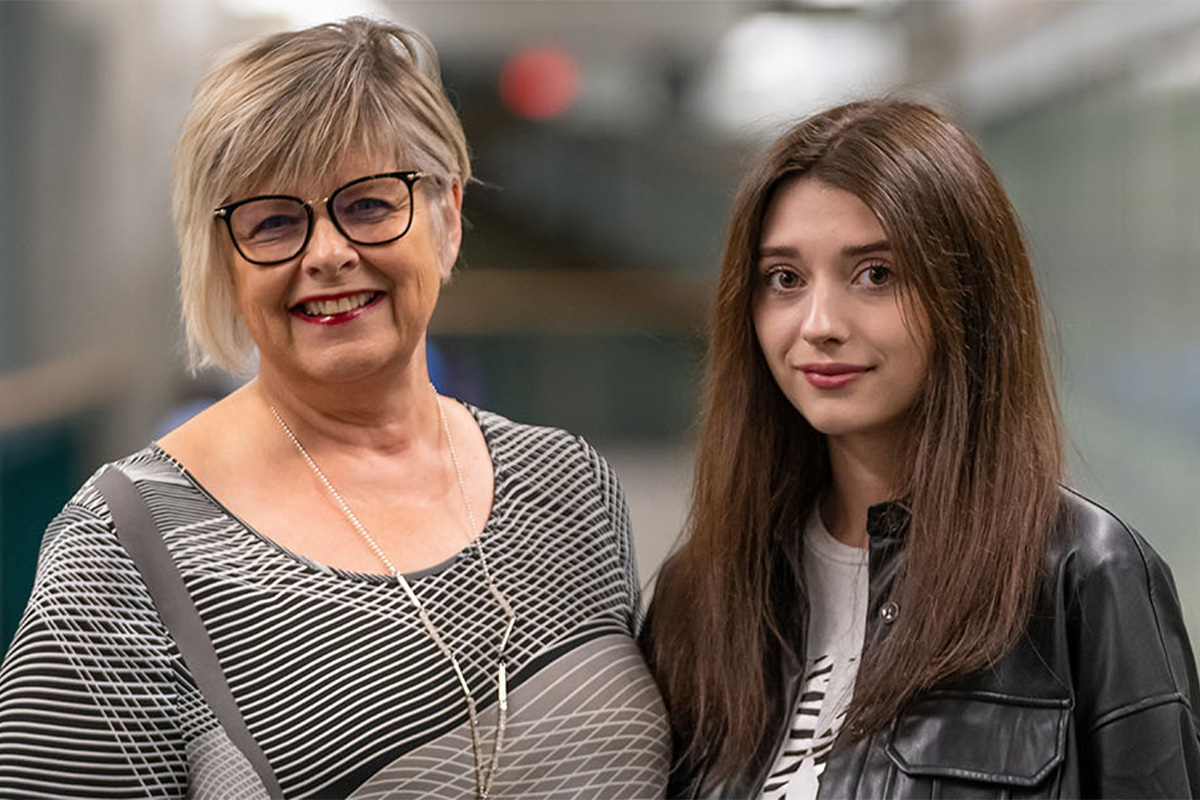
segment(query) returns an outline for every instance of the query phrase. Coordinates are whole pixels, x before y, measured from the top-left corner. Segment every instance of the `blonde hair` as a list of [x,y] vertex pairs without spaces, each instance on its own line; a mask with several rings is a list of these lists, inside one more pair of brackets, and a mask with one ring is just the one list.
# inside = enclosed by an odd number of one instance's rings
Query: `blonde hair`
[[270,182],[286,185],[311,179],[335,169],[346,153],[358,150],[371,157],[394,158],[396,167],[417,169],[431,176],[417,185],[445,187],[456,181],[465,186],[470,177],[469,156],[463,128],[443,89],[435,48],[422,34],[393,24],[362,18],[354,18],[300,30],[270,35],[254,41],[209,71],[198,87],[186,117],[173,162],[173,212],[181,253],[180,295],[191,370],[214,366],[233,372],[245,370],[253,345],[236,308],[227,232],[214,219],[214,208],[257,186]]

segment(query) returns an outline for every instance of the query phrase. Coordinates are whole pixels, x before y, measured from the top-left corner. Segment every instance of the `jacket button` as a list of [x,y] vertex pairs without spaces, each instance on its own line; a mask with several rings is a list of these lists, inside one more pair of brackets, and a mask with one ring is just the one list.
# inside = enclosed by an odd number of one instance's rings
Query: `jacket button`
[[887,601],[880,609],[879,615],[885,624],[892,624],[897,618],[899,614],[899,605],[894,601]]

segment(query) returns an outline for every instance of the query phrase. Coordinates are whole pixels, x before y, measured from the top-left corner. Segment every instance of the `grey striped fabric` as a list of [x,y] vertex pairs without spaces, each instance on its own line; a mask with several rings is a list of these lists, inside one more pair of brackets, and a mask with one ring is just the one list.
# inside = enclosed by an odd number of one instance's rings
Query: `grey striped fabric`
[[[136,482],[206,624],[238,705],[288,797],[465,797],[473,791],[466,708],[449,666],[427,637],[392,578],[330,569],[284,550],[237,520],[161,450],[152,446],[117,464]],[[518,612],[510,659],[511,722],[494,796],[652,797],[663,793],[669,746],[662,704],[632,640],[641,607],[624,500],[614,474],[590,445],[562,431],[518,424],[472,408],[488,442],[496,474],[495,502],[482,536],[492,574]],[[0,672],[0,796],[180,797],[189,791],[233,798],[246,775],[165,631],[130,559],[114,537],[108,511],[89,481],[45,532],[34,593]],[[495,639],[502,617],[486,590],[473,548],[409,578],[437,626],[457,653],[481,710],[482,738],[490,744],[495,717]]]

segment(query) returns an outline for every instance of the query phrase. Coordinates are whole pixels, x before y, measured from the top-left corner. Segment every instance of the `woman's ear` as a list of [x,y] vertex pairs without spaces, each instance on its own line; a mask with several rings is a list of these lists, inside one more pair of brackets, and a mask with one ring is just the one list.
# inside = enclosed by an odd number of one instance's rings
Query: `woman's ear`
[[443,249],[442,281],[447,281],[457,260],[462,241],[462,223],[461,210],[463,198],[462,182],[457,178],[452,178],[448,188],[442,195],[439,205],[442,213]]

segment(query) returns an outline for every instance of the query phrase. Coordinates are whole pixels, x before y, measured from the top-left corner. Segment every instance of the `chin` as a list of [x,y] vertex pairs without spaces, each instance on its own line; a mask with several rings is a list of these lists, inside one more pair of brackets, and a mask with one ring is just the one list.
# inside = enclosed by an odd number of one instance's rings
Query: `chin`
[[362,364],[344,364],[322,369],[313,369],[305,370],[305,374],[311,379],[321,383],[330,384],[352,383],[366,378],[378,372],[378,367]]
[[302,359],[295,365],[296,370],[308,378],[319,382],[332,384],[353,382],[369,378],[382,372],[400,369],[405,360],[399,353],[363,352],[343,352],[323,354],[320,358]]
[[899,434],[896,418],[870,418],[824,415],[805,415],[806,419],[815,430],[829,438],[839,438],[862,437],[889,439]]
[[868,431],[881,425],[881,420],[873,419],[872,415],[862,413],[865,409],[850,408],[851,404],[842,399],[831,402],[813,402],[808,398],[804,398],[810,402],[792,402],[795,408],[816,431],[827,436],[840,436],[851,435]]
[[825,418],[806,416],[805,418],[818,433],[831,437],[839,437],[857,434],[869,429],[869,427],[842,420],[832,420]]

